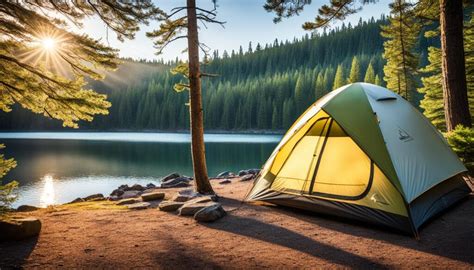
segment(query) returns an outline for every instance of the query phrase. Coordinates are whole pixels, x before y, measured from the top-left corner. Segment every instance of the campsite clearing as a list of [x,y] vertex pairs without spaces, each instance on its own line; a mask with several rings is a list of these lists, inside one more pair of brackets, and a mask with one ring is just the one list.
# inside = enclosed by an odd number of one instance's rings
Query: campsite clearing
[[[236,182],[226,185],[214,185],[216,192],[223,196],[220,200],[228,212],[227,216],[214,223],[197,223],[190,217],[183,217],[153,209],[137,211],[123,210],[119,208],[62,208],[58,211],[43,210],[22,214],[38,216],[44,224],[39,238],[18,242],[0,243],[0,268],[16,267],[35,268],[128,268],[132,267],[143,268],[298,268],[328,267],[332,266],[364,268],[369,267],[386,268],[416,267],[431,268],[472,268],[474,264],[472,253],[474,240],[474,229],[471,219],[474,214],[474,195],[471,195],[442,216],[427,224],[420,232],[421,241],[417,241],[412,237],[363,223],[357,223],[293,209],[244,204],[239,210],[231,211],[240,205],[241,200],[253,182]],[[175,192],[175,188],[165,192]]]

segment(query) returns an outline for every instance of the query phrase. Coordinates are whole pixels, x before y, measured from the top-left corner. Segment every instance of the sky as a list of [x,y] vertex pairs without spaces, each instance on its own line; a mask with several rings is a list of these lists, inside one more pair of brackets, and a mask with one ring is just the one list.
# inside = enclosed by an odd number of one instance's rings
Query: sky
[[[303,12],[298,16],[286,19],[275,25],[272,20],[275,14],[266,12],[263,8],[265,0],[218,0],[217,19],[226,22],[224,26],[209,24],[207,29],[200,25],[199,36],[200,40],[213,50],[219,50],[220,54],[226,49],[230,54],[232,49],[238,51],[240,44],[246,51],[250,40],[254,48],[257,43],[263,44],[272,43],[275,39],[282,40],[291,40],[295,37],[299,38],[308,33],[300,27],[307,21],[313,21],[317,14],[317,9],[323,4],[330,0],[313,0],[311,5],[306,6]],[[159,22],[153,22],[148,26],[142,26],[134,40],[127,40],[123,43],[116,40],[115,36],[110,29],[107,40],[106,28],[104,24],[96,18],[85,21],[83,30],[92,37],[102,39],[111,46],[120,50],[120,56],[138,59],[157,60],[162,58],[166,61],[173,60],[177,57],[183,60],[187,55],[182,53],[186,43],[185,40],[180,40],[168,46],[160,56],[155,55],[156,49],[153,48],[153,41],[146,37],[145,33],[159,27]],[[361,17],[365,20],[372,17],[379,18],[381,14],[389,14],[388,4],[391,0],[380,0],[375,4],[367,5],[359,12],[347,18],[344,23],[356,24]],[[186,5],[184,0],[155,0],[155,4],[167,13],[174,7]],[[212,9],[212,0],[197,0],[198,7]],[[333,23],[333,28],[342,23]]]

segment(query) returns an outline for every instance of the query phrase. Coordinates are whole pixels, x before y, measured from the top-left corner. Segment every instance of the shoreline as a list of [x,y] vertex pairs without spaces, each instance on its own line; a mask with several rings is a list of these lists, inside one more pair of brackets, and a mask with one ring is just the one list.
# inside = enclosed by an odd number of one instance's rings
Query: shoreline
[[[169,133],[186,134],[190,132],[189,130],[152,130],[154,129],[147,130],[119,129],[114,129],[112,130],[0,130],[0,133],[155,133],[160,134]],[[224,134],[240,135],[238,134],[247,135],[284,135],[286,130],[206,130],[204,134],[219,134],[226,135]]]

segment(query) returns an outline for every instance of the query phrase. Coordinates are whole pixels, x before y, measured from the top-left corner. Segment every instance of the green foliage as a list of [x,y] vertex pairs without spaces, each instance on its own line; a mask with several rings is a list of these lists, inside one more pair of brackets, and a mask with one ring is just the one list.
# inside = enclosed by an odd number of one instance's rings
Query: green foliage
[[[417,89],[419,93],[423,94],[423,98],[420,102],[420,107],[424,110],[423,113],[439,130],[444,131],[446,130],[446,125],[444,111],[441,64],[441,50],[438,48],[433,46],[428,48],[428,64],[419,71],[424,75],[421,79],[422,87]],[[468,87],[468,92],[469,104],[471,115],[471,119],[474,120],[474,17],[471,13],[471,20],[465,23],[464,38],[466,69],[466,76]],[[438,38],[438,31],[427,31],[424,35],[428,38]]]
[[[370,62],[376,75],[383,76],[383,68],[384,62],[381,56],[383,49],[383,40],[380,35],[380,25],[386,23],[383,18],[379,20],[372,19],[354,26],[344,24],[339,28],[292,41],[275,41],[270,44],[263,45],[261,51],[251,53],[246,50],[224,58],[222,52],[214,51],[209,63],[201,66],[204,73],[220,75],[217,77],[203,80],[202,87],[205,128],[214,130],[229,129],[233,130],[264,129],[286,130],[299,115],[318,99],[332,90],[337,67],[340,64],[347,73],[342,78],[342,85],[347,84],[346,80],[353,58],[357,56],[361,69],[365,71]],[[177,94],[170,90],[178,83],[187,83],[182,76],[175,76],[168,71],[181,63],[176,61],[144,63],[126,61],[114,74],[101,81],[90,82],[90,87],[102,91],[114,105],[109,110],[109,116],[100,116],[90,123],[80,123],[82,129],[105,130],[152,130],[183,130],[189,127],[189,108],[183,105],[189,101],[188,94]],[[31,117],[18,107],[10,115],[22,121],[13,121],[9,115],[0,115],[0,129],[38,129],[59,128],[53,122],[37,117]],[[300,91],[297,105],[296,89],[298,78]]]
[[353,59],[352,61],[350,73],[348,80],[348,83],[353,83],[362,81],[361,80],[361,69],[360,64],[356,55]]
[[333,89],[336,89],[341,87],[345,85],[346,83],[344,79],[344,72],[343,67],[342,65],[338,65],[336,73],[335,78],[334,77]]
[[[114,69],[118,67],[117,51],[86,35],[81,35],[71,30],[72,26],[81,26],[81,22],[84,18],[96,15],[110,28],[115,32],[120,40],[133,37],[135,32],[139,30],[138,25],[146,22],[160,12],[150,1],[141,1],[133,2],[123,0],[114,2],[90,1],[62,1],[58,3],[54,1],[0,1],[0,110],[7,112],[11,111],[11,106],[16,103],[33,112],[48,117],[61,120],[64,126],[78,127],[77,122],[82,120],[91,121],[95,115],[107,114],[110,103],[106,101],[106,96],[85,88],[85,77],[96,79],[103,78],[97,69]],[[39,43],[46,38],[52,38],[58,43],[56,49],[46,52]],[[49,65],[50,61],[56,65]]]
[[414,9],[412,4],[404,0],[396,0],[390,5],[392,17],[389,18],[389,25],[382,26],[382,36],[388,39],[384,43],[384,52],[383,57],[388,61],[384,68],[384,79],[387,83],[387,87],[401,95],[406,99],[412,101],[416,86],[416,79],[419,57],[415,50],[420,30],[422,25],[416,20]]
[[474,168],[474,128],[469,128],[458,125],[454,130],[450,132],[445,134],[447,140],[453,150],[459,157],[471,172]]
[[376,82],[375,72],[373,68],[372,63],[369,63],[369,64],[366,71],[364,78],[364,82],[368,83],[375,84]]
[[[0,182],[0,215],[5,212],[9,208],[11,203],[15,201],[16,197],[13,193],[18,184],[18,183],[14,181],[2,186],[2,182]],[[11,158],[9,159],[5,159],[4,155],[0,153],[0,179],[8,173],[8,171],[17,166],[17,164],[15,160]],[[0,144],[0,150],[6,147],[2,144]]]

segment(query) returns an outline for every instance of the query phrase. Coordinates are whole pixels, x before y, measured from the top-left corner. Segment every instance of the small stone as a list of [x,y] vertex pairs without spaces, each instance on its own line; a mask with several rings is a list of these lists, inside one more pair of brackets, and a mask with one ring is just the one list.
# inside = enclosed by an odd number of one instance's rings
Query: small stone
[[161,192],[153,192],[151,193],[142,194],[141,196],[142,200],[146,202],[147,201],[161,200],[162,199],[165,197],[165,193]]
[[147,190],[148,189],[151,189],[156,187],[157,186],[152,183],[150,183],[146,185]]
[[199,203],[210,202],[217,201],[217,197],[214,195],[208,195],[202,196],[196,197],[186,202],[185,204]]
[[194,214],[194,218],[196,221],[205,222],[211,222],[219,219],[225,216],[226,214],[225,210],[223,209],[221,204],[217,203],[215,203],[212,205],[204,208],[198,211]]
[[195,197],[191,195],[179,194],[177,194],[172,197],[171,201],[178,202],[185,202],[190,200]]
[[137,199],[133,198],[126,198],[128,199],[123,199],[117,202],[117,205],[127,205],[136,203],[141,202]]
[[247,174],[243,176],[241,176],[240,181],[248,181],[253,179],[254,177],[254,175],[252,174]]
[[176,211],[177,210],[185,204],[182,202],[166,201],[162,201],[158,206],[159,210],[163,211],[168,212]]
[[172,173],[162,178],[161,181],[162,182],[169,181],[167,180],[174,179],[179,177],[181,176],[177,173]]
[[216,177],[219,178],[225,178],[230,176],[234,176],[235,175],[234,173],[229,171],[227,171],[219,173]]
[[186,177],[182,176],[184,177],[180,177],[172,179],[171,179],[164,181],[161,182],[161,186],[162,188],[179,187],[184,187],[189,186],[189,182],[193,181],[188,177]]
[[98,193],[100,194],[95,194],[88,196],[82,199],[84,199],[84,201],[99,201],[104,200],[106,199],[103,194],[102,194]]
[[227,179],[223,180],[218,183],[222,185],[231,183],[231,180]]
[[119,188],[114,190],[113,190],[111,194],[109,195],[114,196],[119,196],[123,195],[124,191],[124,190]]
[[151,204],[147,202],[141,202],[137,203],[127,205],[128,209],[133,210],[140,210],[147,209]]
[[182,216],[189,216],[193,215],[198,211],[206,207],[216,204],[215,202],[203,202],[199,203],[186,203],[177,211],[179,211],[178,214]]
[[39,219],[32,217],[28,217],[26,218],[15,218],[11,220],[0,220],[0,236],[0,241],[7,240],[20,240],[39,235],[41,228],[41,223]]
[[118,196],[113,196],[113,195],[109,197],[108,196],[108,200],[112,201],[116,201],[120,199]]
[[21,212],[27,212],[34,211],[40,209],[40,208],[34,206],[28,205],[23,205],[19,206],[16,210],[16,211]]
[[242,170],[238,172],[238,176],[243,176],[247,174],[248,174],[247,170]]
[[132,186],[124,189],[125,193],[127,191],[141,191],[145,190],[145,187],[142,186],[138,184],[135,184]]
[[125,191],[121,197],[123,199],[138,197],[140,195],[140,191],[131,190],[129,191]]
[[86,201],[85,200],[81,198],[77,198],[72,201],[67,204],[78,203]]

